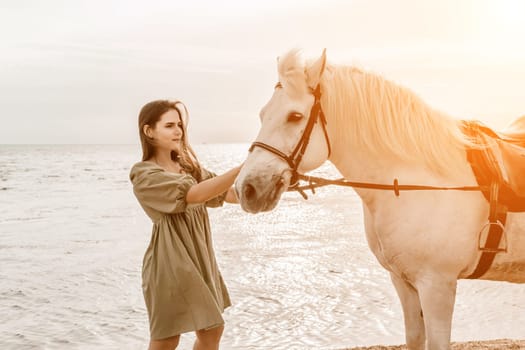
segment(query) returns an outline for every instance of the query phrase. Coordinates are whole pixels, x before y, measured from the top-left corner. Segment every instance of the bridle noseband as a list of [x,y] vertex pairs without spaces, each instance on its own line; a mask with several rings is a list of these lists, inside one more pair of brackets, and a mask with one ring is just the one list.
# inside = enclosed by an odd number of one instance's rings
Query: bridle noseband
[[[312,107],[310,113],[305,130],[291,154],[287,155],[278,149],[263,142],[254,141],[251,145],[248,152],[251,152],[256,146],[262,148],[276,155],[286,161],[290,167],[292,172],[291,187],[296,186],[299,179],[297,170],[308,145],[313,128],[320,118],[322,128],[328,149],[328,157],[330,157],[331,151],[331,147],[327,131],[326,129],[327,121],[321,106],[320,100],[321,96],[320,87],[319,83],[315,89],[311,89],[311,93],[313,94],[315,99]],[[279,81],[274,88],[283,88]]]

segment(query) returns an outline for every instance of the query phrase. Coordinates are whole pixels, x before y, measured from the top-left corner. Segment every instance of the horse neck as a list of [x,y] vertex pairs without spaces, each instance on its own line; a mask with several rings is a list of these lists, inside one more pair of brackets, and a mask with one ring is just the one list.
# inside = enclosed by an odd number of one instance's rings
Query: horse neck
[[[443,187],[476,186],[477,182],[466,159],[455,175],[443,175],[430,170],[423,164],[419,163],[413,164],[385,156],[372,155],[361,148],[345,147],[346,142],[335,141],[333,147],[334,151],[330,160],[347,181],[386,185],[393,185],[395,180],[401,185],[421,185]],[[356,193],[373,213],[382,207],[391,205],[392,201],[385,201],[383,199],[392,197],[392,191],[376,190],[371,190],[363,188],[354,188]],[[426,195],[432,195],[430,191]]]
[[[333,143],[333,151],[330,160],[338,170],[347,180],[353,181],[391,184],[394,178],[399,178],[400,173],[405,173],[411,166],[400,160],[386,155],[379,155],[370,153],[366,149],[357,147],[353,144],[344,139],[336,138]],[[419,172],[424,170],[424,167],[419,166]]]
[[403,173],[412,181],[417,181],[419,177],[428,178],[432,177],[447,182],[454,178],[461,178],[468,167],[465,155],[465,145],[469,143],[461,134],[457,122],[440,112],[433,110],[407,89],[398,86],[377,76],[348,69],[333,78],[331,82],[325,82],[326,92],[322,101],[328,122],[328,130],[333,148],[330,159],[343,175],[357,181],[392,181],[393,177]]

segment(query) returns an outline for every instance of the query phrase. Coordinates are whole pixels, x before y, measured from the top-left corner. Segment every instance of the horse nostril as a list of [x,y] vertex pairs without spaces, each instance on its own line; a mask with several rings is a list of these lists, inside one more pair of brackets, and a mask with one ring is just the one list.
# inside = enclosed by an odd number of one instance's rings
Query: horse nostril
[[248,200],[252,200],[256,195],[256,191],[254,187],[250,184],[245,184],[243,189],[243,193],[244,197]]

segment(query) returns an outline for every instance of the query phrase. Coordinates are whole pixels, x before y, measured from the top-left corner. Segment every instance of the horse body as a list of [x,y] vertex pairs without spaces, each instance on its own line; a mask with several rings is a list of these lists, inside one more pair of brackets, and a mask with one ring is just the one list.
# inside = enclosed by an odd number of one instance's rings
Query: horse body
[[[447,270],[453,278],[465,278],[475,269],[479,256],[480,232],[487,221],[489,206],[481,192],[441,191],[422,191],[402,192],[397,198],[392,191],[380,191],[369,189],[354,189],[362,199],[365,221],[365,230],[370,247],[380,263],[390,272],[413,280],[426,269],[442,274]],[[403,183],[420,184],[432,186],[449,186],[474,185],[476,181],[469,165],[466,160],[460,175],[450,178],[439,176],[423,168],[400,164],[386,160],[382,162],[376,158],[371,162],[372,155],[358,156],[358,153],[348,149],[344,151],[354,156],[345,158],[334,154],[334,158],[341,158],[333,164],[345,178],[360,181],[371,181],[377,183],[391,183],[394,178],[403,179]],[[525,282],[525,225],[524,215],[520,213],[508,213],[504,240],[508,250],[507,254],[497,254],[490,270],[481,279],[515,282]],[[481,237],[483,243],[485,236]]]
[[[470,141],[462,135],[458,122],[430,108],[409,91],[383,79],[358,70],[331,66],[325,67],[325,55],[309,66],[301,65],[296,52],[291,52],[279,61],[279,78],[282,85],[261,112],[262,126],[256,141],[272,145],[285,153],[290,153],[305,128],[306,121],[291,117],[291,113],[307,114],[314,101],[308,90],[320,83],[323,93],[320,102],[326,114],[328,141],[324,139],[320,123],[316,124],[310,137],[310,143],[298,168],[301,173],[316,168],[328,158],[345,178],[354,181],[390,184],[397,178],[401,183],[436,186],[476,186],[476,179],[466,157],[466,149]],[[479,247],[480,233],[488,219],[489,205],[481,192],[439,191],[406,191],[397,196],[393,192],[355,188],[362,200],[366,235],[370,248],[381,265],[390,272],[392,281],[400,298],[404,313],[407,345],[411,349],[449,349],[451,325],[458,279],[467,277],[475,269],[480,255]],[[255,148],[247,158],[236,182],[236,188],[243,208],[251,213],[273,209],[292,178],[289,164],[265,149]],[[488,272],[483,275],[483,279],[525,283],[525,213],[508,213],[504,240],[507,252],[498,254]]]

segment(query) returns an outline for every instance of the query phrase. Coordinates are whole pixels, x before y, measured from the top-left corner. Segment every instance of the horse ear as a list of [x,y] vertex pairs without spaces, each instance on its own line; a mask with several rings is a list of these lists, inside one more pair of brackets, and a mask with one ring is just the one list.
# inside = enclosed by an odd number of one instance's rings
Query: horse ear
[[325,68],[326,62],[326,48],[324,48],[321,57],[316,60],[312,65],[306,68],[306,74],[307,84],[310,88],[315,89],[318,84],[323,73]]

